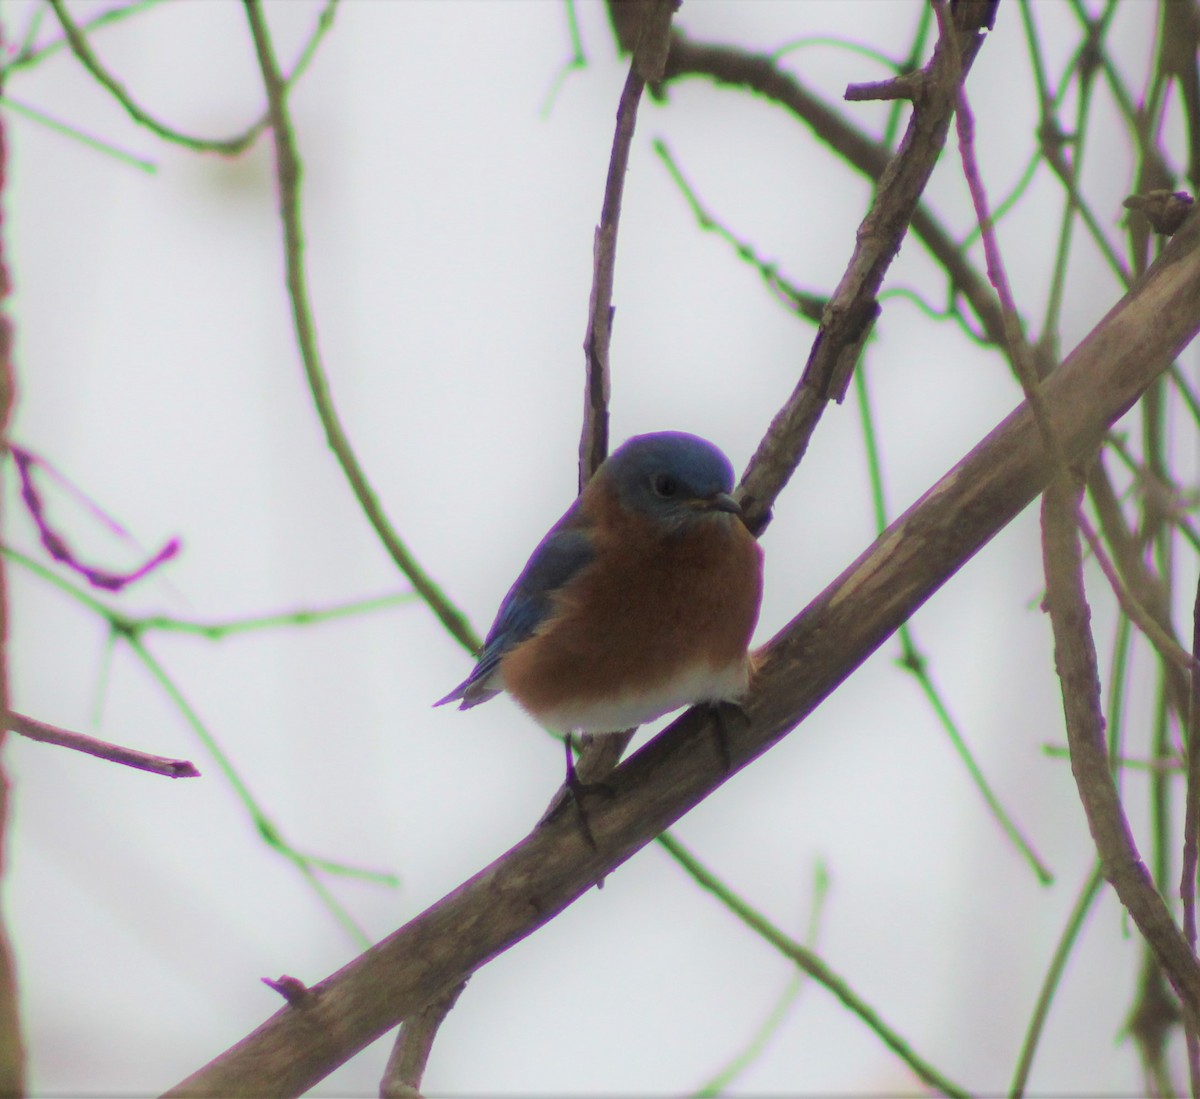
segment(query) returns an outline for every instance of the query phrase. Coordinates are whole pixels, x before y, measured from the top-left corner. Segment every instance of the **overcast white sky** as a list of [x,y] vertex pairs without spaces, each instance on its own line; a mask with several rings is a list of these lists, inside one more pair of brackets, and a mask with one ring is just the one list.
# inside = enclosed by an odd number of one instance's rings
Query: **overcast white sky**
[[[599,3],[578,5],[587,65],[541,110],[570,49],[565,8],[555,3],[347,2],[292,101],[304,164],[309,267],[321,345],[338,409],[387,512],[421,561],[481,633],[530,550],[573,497],[592,244],[623,73]],[[146,552],[179,535],[182,556],[116,602],[124,610],[216,621],[406,590],[349,494],[313,414],[290,329],[268,142],[235,163],[164,145],[136,126],[64,53],[10,80],[9,95],[156,164],[152,176],[8,111],[7,253],[17,289],[18,441],[44,455],[132,531]],[[916,617],[916,632],[987,776],[1058,878],[1043,889],[995,825],[890,643],[795,734],[683,821],[678,832],[703,860],[789,932],[804,934],[819,863],[831,878],[818,949],[927,1059],[973,1090],[1004,1090],[1051,950],[1092,860],[1068,768],[1039,750],[1063,739],[1041,591],[1036,515],[1027,511]],[[103,622],[44,582],[13,568],[13,687],[16,707],[49,721],[197,763],[205,777],[177,783],[11,738],[5,758],[14,787],[6,908],[13,923],[35,1088],[44,1093],[145,1092],[166,1088],[245,1034],[280,1005],[258,978],[287,973],[314,984],[358,951],[292,866],[262,844],[245,809],[161,688],[123,645],[110,654]],[[561,750],[505,699],[465,714],[429,705],[465,675],[471,660],[419,605],[358,618],[224,641],[150,634],[147,644],[223,747],[271,820],[299,850],[399,874],[399,889],[330,878],[334,892],[375,939],[385,935],[504,851],[531,827],[561,779]],[[805,289],[828,294],[846,263],[869,189],[777,107],[695,81],[642,110],[628,181],[617,264],[612,439],[672,427],[712,438],[741,470],[802,369],[812,339],[715,236],[702,234],[650,145],[661,136],[711,209]],[[444,1028],[425,1078],[430,1094],[679,1094],[697,1087],[743,1046],[792,978],[790,968],[651,846],[549,926],[477,974]],[[916,498],[1018,402],[1004,362],[896,299],[888,304],[866,358],[894,514]],[[96,35],[95,48],[141,104],[188,132],[220,136],[243,128],[263,104],[241,4],[179,0]],[[852,401],[829,412],[764,541],[768,586],[757,640],[766,641],[871,541],[873,530],[859,415]],[[1139,954],[1107,895],[1093,913],[1053,1012],[1031,1083],[1038,1092],[1137,1089],[1136,1056],[1120,1042]],[[912,1090],[907,1069],[822,988],[809,986],[735,1091],[761,1094]],[[691,36],[767,51],[804,36],[851,36],[899,57],[920,14],[917,2],[686,2],[676,19]],[[1036,117],[1016,8],[1005,6],[970,79],[986,183],[1003,196],[1032,152]],[[1040,318],[1060,210],[1058,189],[1041,178],[1001,236],[1021,306]],[[1087,185],[1106,228],[1116,227],[1131,179],[1117,124],[1092,129]],[[1082,241],[1068,288],[1062,347],[1067,351],[1120,295]],[[833,102],[847,83],[886,76],[872,60],[819,44],[787,55],[786,64]],[[127,568],[143,553],[100,532],[61,492],[50,493],[55,515],[92,560]],[[928,194],[956,232],[971,225],[953,140]],[[281,60],[293,58],[320,8],[295,0],[267,5]],[[1133,74],[1144,72],[1153,28],[1148,5],[1129,5],[1113,35]],[[372,1094],[387,1044],[359,1056],[315,1094]],[[1035,4],[1054,74],[1076,39],[1068,5]],[[890,280],[940,301],[939,283],[919,245],[907,243]],[[10,502],[5,537],[37,554],[30,521]],[[16,2],[0,13],[8,40],[23,32],[31,8]],[[878,134],[885,108],[865,103],[852,116]]]

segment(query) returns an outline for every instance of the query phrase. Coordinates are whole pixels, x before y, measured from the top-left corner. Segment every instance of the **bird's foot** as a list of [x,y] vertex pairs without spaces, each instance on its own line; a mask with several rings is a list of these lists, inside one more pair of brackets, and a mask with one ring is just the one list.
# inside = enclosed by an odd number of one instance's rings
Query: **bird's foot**
[[732,770],[732,761],[729,738],[730,730],[730,721],[736,721],[745,726],[749,724],[750,719],[745,709],[736,701],[713,701],[709,705],[713,719],[712,726],[716,748],[726,774]]
[[616,790],[603,781],[586,782],[579,778],[575,765],[572,738],[569,734],[564,739],[566,755],[566,772],[564,784],[557,793],[539,822],[539,826],[547,824],[559,817],[569,804],[573,804],[581,834],[584,840],[593,851],[599,849],[590,825],[585,804],[585,799],[598,797],[613,798]]

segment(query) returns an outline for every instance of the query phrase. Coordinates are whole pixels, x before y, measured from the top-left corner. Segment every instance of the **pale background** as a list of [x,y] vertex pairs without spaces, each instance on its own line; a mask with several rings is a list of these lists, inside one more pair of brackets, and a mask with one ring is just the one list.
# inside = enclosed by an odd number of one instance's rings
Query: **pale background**
[[[573,495],[592,241],[624,70],[598,3],[578,8],[588,68],[568,78],[547,117],[541,107],[570,50],[564,7],[553,3],[347,2],[295,96],[314,307],[336,404],[388,513],[419,559],[482,632],[525,557]],[[119,599],[120,607],[214,621],[404,590],[327,451],[302,378],[286,301],[268,141],[234,164],[164,145],[140,129],[64,53],[11,81],[10,95],[158,164],[152,177],[10,113],[6,243],[14,281],[20,397],[14,435],[78,482],[152,550],[178,534],[183,556]],[[890,643],[791,737],[682,821],[677,832],[716,872],[798,938],[807,924],[818,862],[831,876],[818,950],[924,1056],[961,1083],[989,1094],[1006,1088],[1038,986],[1092,855],[1068,768],[1039,749],[1063,738],[1032,508],[920,611],[913,626],[985,772],[1057,877],[1044,889],[999,832]],[[318,981],[358,952],[291,865],[271,851],[164,693],[121,646],[107,667],[105,626],[51,586],[12,568],[14,704],[40,718],[197,763],[205,777],[176,783],[10,737],[5,761],[15,788],[5,902],[15,940],[34,1086],[42,1094],[139,1093],[166,1088],[248,1032],[280,1005],[260,976]],[[331,878],[332,888],[374,937],[382,937],[504,851],[530,828],[561,779],[561,750],[506,700],[463,714],[429,705],[466,674],[471,661],[420,605],[370,616],[222,642],[153,634],[148,640],[281,831],[301,850],[400,874],[398,890]],[[670,106],[643,105],[629,173],[618,254],[613,351],[612,438],[672,427],[715,440],[740,470],[801,371],[814,330],[788,315],[717,237],[702,234],[649,144],[664,137],[710,208],[804,288],[828,294],[847,260],[869,188],[779,108],[696,80],[672,89]],[[429,1094],[678,1094],[696,1087],[744,1045],[791,978],[791,968],[651,846],[558,919],[477,974],[443,1029],[425,1077]],[[866,358],[895,515],[1018,403],[1006,365],[899,300],[889,303]],[[264,103],[240,4],[183,0],[96,35],[95,48],[143,105],[188,132],[224,136],[254,119]],[[873,529],[857,408],[831,408],[764,538],[768,584],[757,640],[766,641],[872,540]],[[1139,1088],[1135,1051],[1121,1039],[1139,954],[1109,894],[1093,913],[1052,1013],[1031,1082],[1034,1092],[1129,1093]],[[822,988],[811,984],[735,1091],[762,1094],[914,1091],[909,1071]],[[694,37],[769,51],[799,36],[849,35],[901,56],[919,13],[916,2],[687,2],[676,19]],[[1036,115],[1016,10],[1005,5],[970,78],[984,176],[994,196],[1007,192],[1033,148]],[[1039,318],[1061,198],[1043,179],[1001,233],[1020,305]],[[1082,239],[1067,296],[1066,351],[1120,294]],[[1132,183],[1121,131],[1093,129],[1088,183],[1110,228]],[[833,101],[849,83],[888,75],[869,60],[820,45],[790,54],[786,64]],[[53,513],[93,562],[129,568],[141,558],[52,491]],[[952,138],[928,198],[960,233],[972,219]],[[289,65],[319,8],[295,0],[267,7],[282,64]],[[320,1085],[319,1095],[373,1094],[387,1053],[380,1043]],[[908,242],[889,279],[941,302],[940,284],[919,244]],[[1135,74],[1146,69],[1153,23],[1132,7],[1112,35]],[[1036,6],[1058,68],[1075,26],[1066,5]],[[38,552],[9,478],[6,538]],[[25,27],[27,6],[0,9],[9,38]],[[884,107],[852,107],[862,126],[879,133]],[[1114,621],[1106,603],[1096,612],[1102,641]],[[1126,783],[1136,813],[1145,784]]]

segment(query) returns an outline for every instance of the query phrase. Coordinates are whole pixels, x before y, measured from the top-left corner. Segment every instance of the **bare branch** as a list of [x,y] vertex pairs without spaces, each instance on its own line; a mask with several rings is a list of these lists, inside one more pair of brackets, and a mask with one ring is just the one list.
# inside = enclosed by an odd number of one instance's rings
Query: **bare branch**
[[613,312],[612,299],[615,271],[616,247],[624,185],[639,103],[647,82],[661,80],[666,58],[671,19],[678,0],[641,0],[623,5],[627,16],[637,18],[637,40],[618,107],[600,220],[594,239],[594,267],[584,348],[586,359],[585,407],[579,454],[579,488],[580,492],[608,454],[608,406],[611,386],[609,356]]
[[118,592],[143,578],[177,556],[181,548],[180,539],[173,538],[135,569],[125,574],[88,565],[74,552],[64,535],[53,526],[47,517],[45,504],[33,478],[33,468],[46,463],[26,448],[10,444],[9,449],[15,463],[21,488],[21,496],[39,533],[43,547],[52,558],[76,572],[94,587],[107,591]]
[[1082,576],[1082,561],[1076,517],[1083,489],[1064,474],[1047,487],[1042,512],[1047,597],[1055,638],[1055,660],[1061,681],[1072,769],[1104,874],[1142,933],[1179,998],[1190,1030],[1200,1021],[1200,971],[1194,953],[1173,920],[1139,854],[1121,804],[1108,761],[1095,650]]
[[[1101,530],[1112,551],[1119,574],[1133,602],[1148,615],[1157,626],[1157,633],[1171,639],[1167,650],[1179,651],[1182,647],[1175,636],[1170,614],[1170,606],[1162,579],[1154,573],[1140,549],[1134,532],[1130,530],[1124,518],[1101,453],[1089,467],[1087,483],[1090,497],[1100,521]],[[1167,698],[1183,723],[1188,712],[1189,682],[1177,661],[1165,658],[1161,662]]]
[[162,757],[103,741],[93,737],[54,726],[15,712],[9,712],[7,728],[29,739],[70,749],[123,765],[172,778],[200,777],[198,769],[189,761]]
[[[667,83],[692,77],[704,77],[722,85],[745,89],[782,106],[809,128],[819,141],[833,149],[844,162],[878,184],[893,157],[893,151],[846,120],[843,115],[803,85],[797,78],[780,67],[775,58],[724,45],[692,41],[675,28],[663,82]],[[1003,346],[1003,324],[998,303],[988,284],[963,253],[957,240],[926,206],[918,203],[911,217],[912,230],[947,273],[953,289],[969,302],[990,342]]]
[[[136,123],[143,126],[165,141],[183,146],[197,152],[213,152],[227,156],[236,156],[251,146],[270,123],[269,111],[239,134],[223,139],[200,138],[183,133],[155,118],[139,106],[118,79],[106,69],[91,47],[84,29],[73,21],[64,0],[48,0],[63,30],[66,41],[76,58],[100,85],[112,95]],[[337,0],[328,0],[294,70],[285,83],[289,83],[299,77],[307,66],[321,39],[331,26]],[[98,23],[98,19],[87,26]]]
[[[615,274],[616,247],[624,185],[639,103],[647,83],[661,81],[668,49],[671,20],[679,0],[638,0],[621,4],[631,32],[636,34],[630,66],[617,110],[616,128],[609,162],[600,221],[594,235],[594,267],[584,345],[586,378],[583,420],[579,450],[578,484],[580,492],[607,455],[611,380],[609,354],[613,313],[612,298]],[[596,738],[585,736],[578,775],[584,783],[598,780],[615,766],[634,735],[635,729]],[[547,812],[553,812],[566,792],[566,786],[556,794]]]
[[[1197,869],[1200,862],[1200,675],[1193,666],[1190,678],[1191,691],[1187,730],[1187,778],[1180,894],[1183,908],[1183,929],[1186,942],[1194,956],[1197,947],[1196,899],[1197,889]],[[1188,1025],[1185,1031],[1192,1095],[1200,1094],[1200,1038],[1194,1026]],[[1198,580],[1193,609],[1192,657],[1194,661],[1200,656],[1200,580]]]
[[440,1027],[467,985],[464,981],[402,1023],[385,1070],[380,1091],[382,1099],[421,1099],[420,1087],[433,1043]]
[[[829,400],[841,401],[879,310],[877,294],[915,214],[922,193],[943,148],[956,101],[958,86],[983,42],[984,34],[978,25],[968,22],[954,25],[944,33],[923,72],[909,125],[898,152],[880,173],[874,200],[857,233],[854,253],[828,305],[799,384],[772,421],[743,478],[740,491],[748,526],[757,533],[768,524],[772,505],[798,465]],[[959,12],[969,12],[973,5],[960,5]]]

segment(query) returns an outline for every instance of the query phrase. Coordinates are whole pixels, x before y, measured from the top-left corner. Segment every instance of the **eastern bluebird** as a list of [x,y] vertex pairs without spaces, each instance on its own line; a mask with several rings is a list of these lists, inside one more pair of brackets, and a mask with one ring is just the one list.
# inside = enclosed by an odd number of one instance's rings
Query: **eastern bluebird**
[[471,708],[505,690],[541,725],[555,732],[602,734],[626,730],[686,705],[737,700],[747,688],[751,665],[748,647],[758,616],[762,590],[762,553],[732,496],[733,470],[724,453],[703,439],[677,431],[636,436],[617,449],[600,467],[574,503],[544,537],[504,599],[471,675],[435,705],[460,700],[460,709]]

